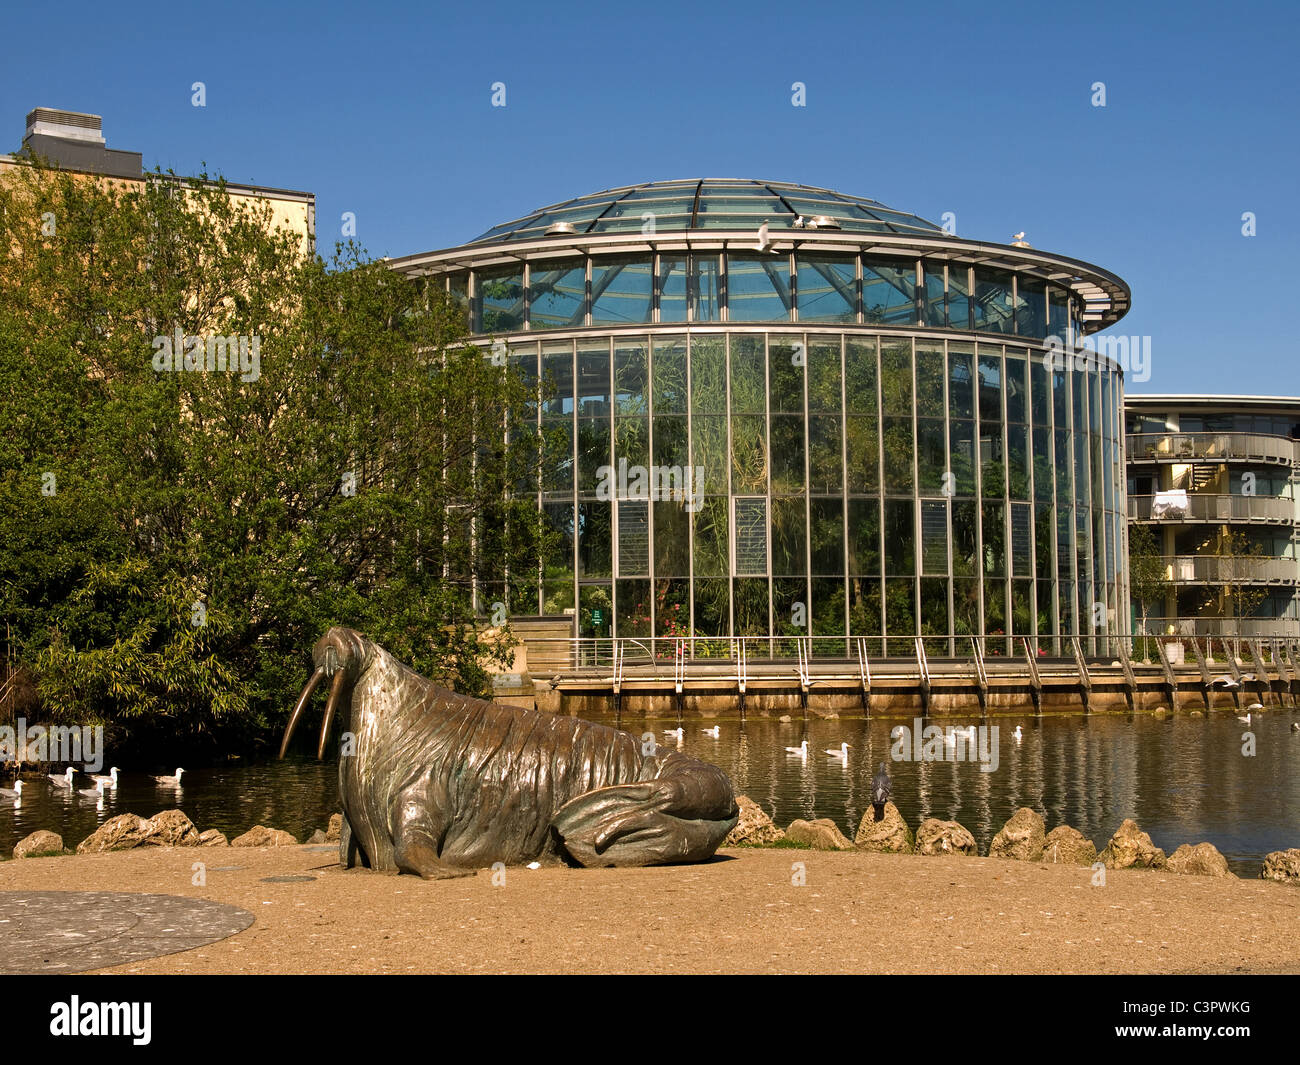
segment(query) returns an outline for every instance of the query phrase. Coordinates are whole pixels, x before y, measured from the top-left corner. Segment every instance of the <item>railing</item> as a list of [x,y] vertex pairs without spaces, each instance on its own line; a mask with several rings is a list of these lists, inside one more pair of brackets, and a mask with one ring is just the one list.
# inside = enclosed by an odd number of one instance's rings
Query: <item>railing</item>
[[[1145,624],[1145,633],[1150,636],[1160,636],[1250,638],[1254,637],[1300,639],[1300,618],[1219,618],[1215,617],[1177,618],[1172,619],[1148,617]],[[1135,638],[1139,640],[1143,637],[1140,630]],[[1139,618],[1138,629],[1143,629]]]
[[1155,495],[1132,495],[1128,497],[1128,518],[1135,521],[1154,521],[1174,523],[1190,521],[1295,523],[1297,519],[1297,501],[1285,498],[1216,494],[1198,494],[1188,493],[1188,507],[1184,514],[1171,513],[1162,517],[1152,517],[1152,506]]
[[[1196,634],[1219,642],[1255,636],[1289,638],[1300,636],[1300,622],[1290,618],[1286,626],[1257,619],[1186,619],[1175,635],[1165,633],[1171,622],[1149,618],[1147,634],[1099,634],[1076,637],[1014,636],[1011,654],[989,655],[988,645],[1007,646],[1008,637],[1002,633],[980,636],[947,637],[938,642],[934,636],[769,637],[545,638],[528,641],[529,646],[546,645],[545,661],[568,663],[551,671],[534,670],[534,678],[568,675],[602,678],[624,693],[630,685],[651,680],[670,685],[681,694],[688,680],[750,685],[767,676],[789,677],[804,689],[831,675],[869,691],[876,680],[909,676],[922,682],[961,675],[987,690],[993,677],[1026,676],[1064,670],[1075,673],[1077,657],[1103,666],[1122,656],[1121,644],[1143,659],[1155,654],[1152,642]],[[1228,630],[1203,631],[1224,624]]]
[[1241,554],[1230,556],[1212,555],[1164,556],[1162,560],[1167,568],[1169,579],[1176,583],[1256,584],[1265,583],[1296,584],[1300,579],[1300,560]]
[[1205,460],[1220,461],[1232,460],[1278,462],[1290,465],[1296,460],[1296,442],[1286,437],[1258,434],[1227,432],[1223,433],[1190,433],[1130,434],[1126,436],[1127,457],[1129,461]]

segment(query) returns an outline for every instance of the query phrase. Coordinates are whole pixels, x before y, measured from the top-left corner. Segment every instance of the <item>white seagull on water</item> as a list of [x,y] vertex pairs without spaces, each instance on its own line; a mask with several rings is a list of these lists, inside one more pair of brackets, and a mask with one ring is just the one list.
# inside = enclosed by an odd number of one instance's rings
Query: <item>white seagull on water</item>
[[808,742],[805,738],[798,747],[785,747],[786,753],[792,756],[797,756],[806,759],[808,750]]
[[720,737],[720,727],[716,725],[710,728],[700,730],[705,734],[710,736],[715,739]]
[[100,780],[93,789],[77,789],[77,794],[84,797],[102,800],[104,796],[104,783]]
[[0,788],[0,797],[17,800],[21,798],[21,794],[23,783],[21,779],[16,779],[14,785],[14,789]]
[[179,785],[181,780],[183,769],[178,767],[174,776],[161,775],[151,777],[157,784],[164,785]]
[[62,788],[71,788],[75,771],[73,767],[68,767],[64,774],[46,774],[55,787]]
[[664,730],[664,734],[667,735],[672,736],[679,740],[683,739],[684,730],[681,726],[676,729],[668,730]]
[[116,767],[112,767],[109,774],[105,775],[91,774],[89,778],[97,783],[102,783],[107,787],[116,788],[118,784],[118,777],[119,769]]
[[850,746],[846,742],[842,742],[839,749],[825,749],[824,753],[831,757],[832,759],[840,761],[847,762],[847,753]]

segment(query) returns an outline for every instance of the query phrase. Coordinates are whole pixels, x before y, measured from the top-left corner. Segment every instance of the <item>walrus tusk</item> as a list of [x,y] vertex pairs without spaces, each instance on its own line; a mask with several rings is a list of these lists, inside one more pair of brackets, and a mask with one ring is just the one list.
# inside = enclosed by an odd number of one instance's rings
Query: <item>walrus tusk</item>
[[309,679],[297,702],[286,727],[283,737],[278,757],[283,760],[293,732],[306,707],[309,700],[324,674],[324,669],[318,666]]
[[329,732],[332,721],[345,680],[345,670],[340,668],[335,673],[326,707],[320,736],[318,752],[318,759],[323,759]]

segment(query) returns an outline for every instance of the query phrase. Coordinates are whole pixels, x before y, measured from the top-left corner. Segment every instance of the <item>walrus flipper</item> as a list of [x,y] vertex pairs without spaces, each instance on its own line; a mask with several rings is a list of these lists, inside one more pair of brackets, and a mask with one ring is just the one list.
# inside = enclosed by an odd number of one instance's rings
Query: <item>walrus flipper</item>
[[736,823],[738,814],[729,780],[716,768],[673,753],[660,764],[647,758],[647,770],[659,774],[643,782],[600,788],[579,796],[565,804],[552,819],[551,830],[569,856],[583,866],[639,866],[708,860]]
[[472,876],[477,872],[474,868],[457,867],[444,862],[439,855],[439,847],[446,828],[429,808],[419,802],[418,790],[413,789],[410,793],[400,795],[393,806],[393,859],[398,871],[416,874],[425,879],[443,879]]

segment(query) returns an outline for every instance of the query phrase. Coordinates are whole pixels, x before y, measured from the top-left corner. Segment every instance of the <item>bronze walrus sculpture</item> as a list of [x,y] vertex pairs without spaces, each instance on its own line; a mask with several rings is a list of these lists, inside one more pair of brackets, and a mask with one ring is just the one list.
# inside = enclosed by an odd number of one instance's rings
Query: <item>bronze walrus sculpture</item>
[[312,650],[316,669],[293,710],[280,748],[281,758],[318,682],[333,677],[318,746],[323,757],[333,715],[340,706],[348,739],[340,756],[339,777],[343,816],[341,864],[439,878],[468,875],[495,862],[514,864],[545,858],[592,866],[631,866],[702,861],[711,857],[738,820],[731,781],[719,768],[675,752],[642,753],[641,741],[629,733],[590,722],[465,697],[431,683],[351,628],[332,627]]

